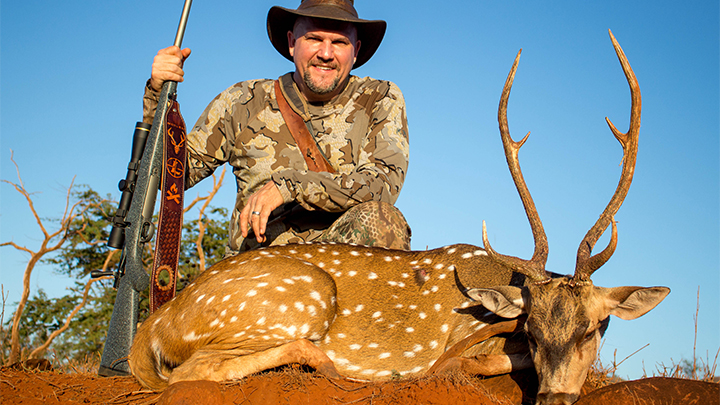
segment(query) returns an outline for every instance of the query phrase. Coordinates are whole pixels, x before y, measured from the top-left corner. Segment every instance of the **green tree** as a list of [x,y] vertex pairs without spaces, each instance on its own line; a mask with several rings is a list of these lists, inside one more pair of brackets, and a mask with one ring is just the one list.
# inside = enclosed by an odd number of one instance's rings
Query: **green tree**
[[[95,270],[117,268],[120,258],[119,252],[108,247],[106,243],[111,227],[111,220],[117,204],[108,197],[103,198],[88,186],[76,186],[68,194],[78,201],[74,207],[79,214],[67,221],[63,244],[52,256],[43,258],[43,262],[52,266],[57,273],[76,280],[75,286],[63,297],[51,298],[41,289],[25,302],[23,316],[18,319],[20,346],[24,348],[22,358],[28,358],[27,349],[36,348],[31,357],[40,357],[48,345],[58,361],[73,360],[82,361],[90,354],[102,352],[116,295],[111,280],[90,281],[90,273]],[[185,221],[180,256],[178,291],[204,269],[204,263],[212,263],[222,258],[227,240],[227,209],[210,207],[209,204],[222,183],[224,169],[219,181],[214,177],[214,188],[206,197],[198,197],[187,205],[186,211],[204,200],[197,219]],[[151,269],[153,243],[146,243],[143,261],[147,270]],[[9,335],[2,337],[2,358],[10,357]],[[147,315],[148,301],[146,293],[141,302],[141,320]],[[198,251],[204,257],[201,262],[198,258]],[[5,325],[12,326],[13,320],[8,320]]]

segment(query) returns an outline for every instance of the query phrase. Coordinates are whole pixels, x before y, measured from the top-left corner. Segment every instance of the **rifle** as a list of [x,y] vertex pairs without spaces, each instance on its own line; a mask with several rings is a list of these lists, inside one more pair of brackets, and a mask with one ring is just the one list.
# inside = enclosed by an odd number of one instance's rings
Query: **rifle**
[[[130,375],[130,370],[127,359],[137,327],[139,308],[140,292],[148,290],[149,277],[142,264],[143,245],[151,240],[155,232],[152,220],[159,185],[163,172],[163,134],[167,112],[176,98],[177,82],[169,81],[163,84],[152,126],[141,122],[137,123],[133,139],[131,158],[125,179],[120,181],[119,187],[122,194],[118,209],[113,221],[113,226],[108,242],[109,247],[123,249],[118,269],[110,272],[115,276],[114,286],[118,290],[98,373],[102,376]],[[182,14],[175,39],[174,46],[181,46],[192,0],[185,0]],[[109,275],[99,271],[92,273],[93,278]]]

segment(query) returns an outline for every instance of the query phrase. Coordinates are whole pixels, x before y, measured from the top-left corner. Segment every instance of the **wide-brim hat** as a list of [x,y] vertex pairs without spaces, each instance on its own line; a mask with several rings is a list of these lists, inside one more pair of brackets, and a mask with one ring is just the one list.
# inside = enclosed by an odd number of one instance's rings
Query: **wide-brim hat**
[[296,10],[275,6],[269,10],[267,20],[267,27],[269,39],[278,52],[290,61],[294,60],[289,52],[287,32],[292,31],[296,19],[301,16],[347,22],[354,24],[357,30],[357,36],[361,43],[359,52],[353,68],[358,68],[368,61],[377,50],[384,36],[386,29],[386,22],[381,20],[364,20],[359,18],[351,0],[302,0],[300,6]]

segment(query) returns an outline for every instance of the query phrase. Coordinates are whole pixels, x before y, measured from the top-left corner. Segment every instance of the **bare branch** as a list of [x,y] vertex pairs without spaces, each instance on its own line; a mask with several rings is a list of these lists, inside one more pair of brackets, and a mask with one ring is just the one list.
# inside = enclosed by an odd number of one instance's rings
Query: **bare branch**
[[198,228],[198,237],[196,241],[196,247],[198,254],[199,261],[198,262],[198,269],[203,272],[205,268],[205,256],[202,242],[205,232],[206,227],[203,221],[205,211],[213,199],[223,183],[226,172],[226,168],[224,167],[218,180],[213,173],[213,188],[205,198],[205,202],[199,211]]
[[[67,240],[69,227],[76,216],[84,212],[87,208],[76,215],[75,213],[80,201],[70,206],[70,198],[74,184],[74,180],[68,188],[64,213],[58,230],[52,234],[47,231],[40,216],[34,206],[33,200],[23,184],[18,165],[14,160],[11,150],[11,160],[16,168],[19,183],[17,184],[4,180],[3,182],[13,185],[18,192],[25,198],[34,217],[44,236],[39,249],[34,252],[28,248],[22,247],[13,242],[7,242],[0,244],[0,246],[10,246],[30,254],[30,258],[24,271],[22,293],[13,317],[11,332],[11,348],[8,363],[14,363],[20,360],[21,354],[19,329],[21,318],[30,295],[30,277],[37,263],[47,254],[60,249]],[[48,246],[57,236],[61,236],[54,245]]]
[[[68,329],[71,321],[74,317],[87,303],[90,289],[93,283],[103,280],[111,280],[114,276],[105,276],[98,278],[90,278],[84,288],[82,301],[79,303],[67,317],[63,326],[51,333],[43,344],[32,351],[29,356],[30,359],[35,358],[45,351],[49,347],[53,340]],[[103,270],[105,270],[110,259],[118,250],[111,250],[108,254]]]
[[5,242],[0,244],[0,247],[7,246],[11,246],[18,250],[28,252],[26,253],[32,254],[36,253],[25,247],[17,245],[15,242],[9,241],[11,242]]

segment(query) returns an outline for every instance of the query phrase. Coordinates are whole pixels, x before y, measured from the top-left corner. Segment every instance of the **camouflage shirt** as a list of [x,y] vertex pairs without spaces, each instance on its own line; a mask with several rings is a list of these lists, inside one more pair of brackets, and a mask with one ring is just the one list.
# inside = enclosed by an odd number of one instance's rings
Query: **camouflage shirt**
[[[401,90],[392,82],[352,76],[343,92],[328,102],[321,104],[310,104],[302,97],[292,79],[292,72],[280,78],[289,105],[305,120],[321,151],[337,173],[309,171],[304,159],[286,125],[277,105],[273,80],[265,79],[240,82],[223,91],[210,103],[188,135],[188,168],[186,184],[188,188],[211,175],[217,167],[227,162],[233,167],[238,192],[229,230],[229,248],[234,251],[250,248],[240,233],[239,216],[250,196],[270,180],[276,184],[286,204],[276,211],[300,205],[302,213],[294,212],[293,230],[288,225],[274,227],[269,223],[266,233],[271,241],[291,241],[287,236],[278,239],[278,235],[289,232],[296,236],[303,232],[307,234],[299,239],[308,240],[319,235],[315,230],[327,228],[339,214],[360,203],[370,201],[395,202],[403,185],[408,165],[409,143],[405,105]],[[159,94],[146,87],[144,102],[144,121],[152,122]]]

